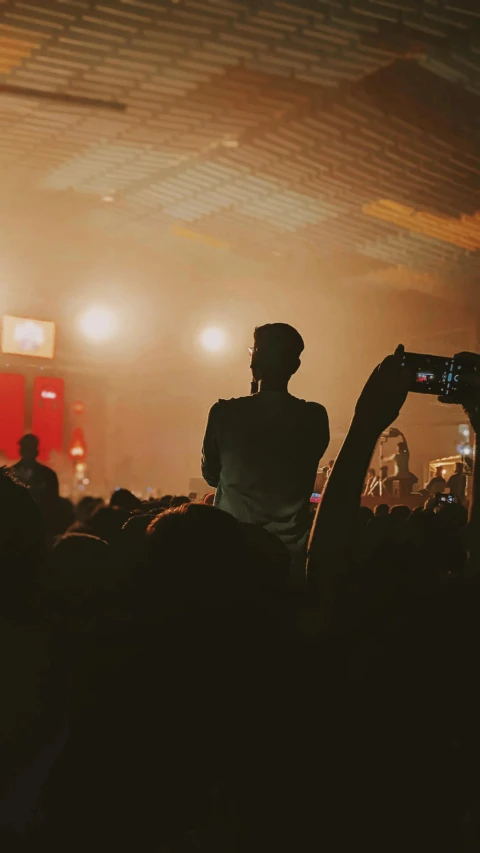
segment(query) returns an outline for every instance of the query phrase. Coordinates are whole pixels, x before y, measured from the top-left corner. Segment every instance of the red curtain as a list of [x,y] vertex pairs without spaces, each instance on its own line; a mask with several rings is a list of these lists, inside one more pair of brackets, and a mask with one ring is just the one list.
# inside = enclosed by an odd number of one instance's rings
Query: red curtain
[[4,373],[0,375],[0,453],[10,460],[18,459],[19,455],[17,444],[24,432],[25,408],[25,376],[17,374]]
[[63,439],[64,393],[64,380],[60,378],[42,377],[36,377],[34,381],[32,421],[32,432],[39,438],[40,446],[39,461],[48,462],[52,451],[62,453]]

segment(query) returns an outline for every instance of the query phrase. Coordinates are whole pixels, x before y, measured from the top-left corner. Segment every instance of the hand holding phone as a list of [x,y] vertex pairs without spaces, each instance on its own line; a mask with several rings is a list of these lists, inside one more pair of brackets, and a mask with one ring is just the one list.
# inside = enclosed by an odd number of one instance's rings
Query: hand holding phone
[[404,353],[402,365],[411,371],[411,382],[409,390],[416,393],[430,394],[442,398],[442,402],[450,402],[463,403],[470,390],[476,373],[480,381],[480,361],[479,357],[469,353],[464,353],[451,357],[445,357],[414,353]]

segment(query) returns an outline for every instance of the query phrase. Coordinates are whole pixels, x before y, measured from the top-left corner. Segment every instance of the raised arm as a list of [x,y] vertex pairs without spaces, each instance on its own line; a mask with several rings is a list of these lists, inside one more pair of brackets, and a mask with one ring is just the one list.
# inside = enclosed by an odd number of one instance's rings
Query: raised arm
[[202,476],[209,485],[215,488],[218,486],[221,468],[221,463],[217,439],[216,424],[218,416],[218,402],[210,409],[203,443],[201,464]]
[[466,357],[475,365],[478,372],[465,377],[465,392],[461,394],[463,408],[470,421],[474,436],[473,446],[474,452],[473,474],[468,528],[469,566],[471,572],[480,573],[480,467],[478,459],[478,452],[480,445],[480,355],[466,352],[458,354],[456,357]]
[[409,372],[402,367],[403,347],[398,347],[394,355],[389,357],[374,370],[357,403],[352,423],[325,489],[325,493],[317,512],[310,539],[307,571],[308,587],[318,594],[318,599],[323,619],[328,623],[338,581],[349,565],[353,532],[356,524],[364,479],[377,442],[381,434],[397,417],[406,398],[410,380]]

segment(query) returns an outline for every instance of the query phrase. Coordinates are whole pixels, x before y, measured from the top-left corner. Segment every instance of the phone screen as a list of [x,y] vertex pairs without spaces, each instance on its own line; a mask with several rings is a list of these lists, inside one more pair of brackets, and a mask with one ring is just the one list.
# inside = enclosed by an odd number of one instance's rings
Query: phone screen
[[318,503],[320,502],[321,494],[319,493],[314,493],[311,495],[310,502],[313,503]]
[[418,393],[455,398],[463,384],[463,375],[477,371],[476,365],[470,364],[466,358],[444,357],[413,353],[405,353],[403,365],[411,370],[412,376],[412,383],[409,390]]
[[456,499],[454,495],[450,494],[447,495],[443,494],[439,494],[437,498],[437,503],[448,504],[452,504],[456,503]]

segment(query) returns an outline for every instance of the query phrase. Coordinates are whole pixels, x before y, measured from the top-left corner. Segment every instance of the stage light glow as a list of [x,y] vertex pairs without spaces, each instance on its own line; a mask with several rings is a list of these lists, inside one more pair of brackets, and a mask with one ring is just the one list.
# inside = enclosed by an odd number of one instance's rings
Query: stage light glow
[[91,340],[101,342],[110,339],[116,330],[117,324],[115,316],[109,309],[99,306],[94,306],[86,311],[81,317],[79,323],[80,329],[86,338]]
[[203,330],[200,336],[200,341],[203,348],[208,351],[213,352],[217,352],[221,350],[225,347],[225,333],[221,329],[214,327],[210,327]]

